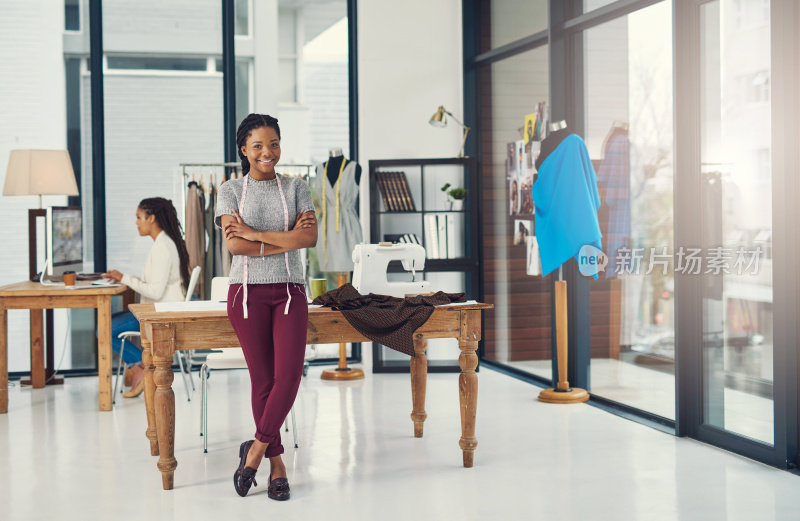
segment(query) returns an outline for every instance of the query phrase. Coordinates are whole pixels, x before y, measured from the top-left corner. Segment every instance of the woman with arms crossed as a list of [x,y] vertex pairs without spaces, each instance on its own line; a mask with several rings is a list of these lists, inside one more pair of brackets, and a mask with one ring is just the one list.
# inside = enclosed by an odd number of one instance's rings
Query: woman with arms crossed
[[223,229],[227,246],[233,256],[228,297],[228,315],[244,352],[251,380],[251,404],[256,427],[255,439],[242,442],[239,451],[239,464],[234,475],[235,490],[244,497],[252,484],[261,460],[266,457],[270,460],[268,496],[279,501],[289,499],[289,486],[285,467],[280,456],[284,451],[280,436],[280,429],[294,402],[302,375],[306,341],[308,307],[299,249],[315,246],[317,238],[316,220],[309,186],[301,179],[276,175],[275,166],[281,157],[280,130],[277,119],[267,115],[251,114],[241,122],[237,132],[237,147],[244,175],[241,179],[227,181],[219,188],[215,223]]

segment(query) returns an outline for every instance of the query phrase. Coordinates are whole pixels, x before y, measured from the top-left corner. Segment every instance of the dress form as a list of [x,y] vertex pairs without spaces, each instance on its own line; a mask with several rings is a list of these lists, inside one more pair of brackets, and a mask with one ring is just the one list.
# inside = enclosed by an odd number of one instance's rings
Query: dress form
[[[364,379],[364,374],[361,369],[348,367],[346,356],[346,343],[339,343],[339,358],[337,368],[323,370],[320,378],[328,380],[347,380]],[[326,176],[331,187],[336,187],[342,167],[343,163],[346,159],[341,148],[335,147],[329,150],[329,159],[324,164],[322,169]],[[336,284],[338,288],[347,283],[348,279],[348,273],[344,272],[338,272],[336,279]],[[356,185],[360,185],[360,178],[362,170],[361,166],[356,163],[354,176]]]
[[[345,158],[341,148],[336,147],[329,149],[329,159],[326,163],[327,169],[327,176],[331,186],[335,186],[338,176],[339,169],[342,162]],[[361,166],[357,164],[355,176],[356,184],[360,184],[360,178],[362,171]]]

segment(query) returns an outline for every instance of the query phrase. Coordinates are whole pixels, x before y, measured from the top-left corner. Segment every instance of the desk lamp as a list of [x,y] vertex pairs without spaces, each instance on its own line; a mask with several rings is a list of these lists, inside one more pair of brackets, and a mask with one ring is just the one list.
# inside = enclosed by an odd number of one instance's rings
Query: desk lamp
[[29,209],[28,229],[29,233],[29,255],[30,277],[34,278],[37,274],[36,263],[36,217],[45,217],[46,213],[42,206],[42,195],[58,195],[75,196],[79,194],[69,154],[66,150],[12,150],[10,153],[3,192],[3,195],[14,196],[25,196],[34,195],[38,196],[38,209]]
[[[38,195],[38,209],[28,209],[29,255],[29,276],[31,280],[37,276],[36,231],[36,217],[46,217],[46,212],[42,207],[42,195],[58,195],[75,196],[79,194],[70,158],[67,150],[12,150],[10,153],[3,192],[6,196],[21,196]],[[54,377],[53,331],[53,309],[46,309],[46,356],[47,362],[46,381],[47,385],[63,383],[63,379]]]
[[464,157],[463,153],[466,140],[470,128],[460,121],[450,112],[440,105],[435,113],[434,113],[429,120],[429,124],[436,127],[443,128],[447,126],[447,115],[448,115],[463,128],[463,134],[461,146],[457,157],[462,158]]

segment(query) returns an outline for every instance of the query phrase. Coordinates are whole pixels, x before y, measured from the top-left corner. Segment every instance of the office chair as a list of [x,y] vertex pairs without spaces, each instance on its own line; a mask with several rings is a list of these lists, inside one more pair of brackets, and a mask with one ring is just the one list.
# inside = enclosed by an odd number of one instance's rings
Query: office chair
[[[125,347],[125,342],[134,337],[140,337],[140,331],[126,331],[118,334],[118,338],[122,340],[116,377],[115,380],[112,402],[114,405],[115,403],[119,381],[122,372],[123,360],[123,355]],[[175,352],[187,395],[187,401],[190,401],[191,395],[189,388],[189,383],[187,380],[187,371],[189,374],[188,378],[191,379],[191,364],[185,370],[184,365],[185,352],[179,351]],[[196,266],[192,271],[186,293],[185,301],[190,301],[201,272],[200,266]],[[194,384],[192,379],[191,384],[192,390],[194,390]]]

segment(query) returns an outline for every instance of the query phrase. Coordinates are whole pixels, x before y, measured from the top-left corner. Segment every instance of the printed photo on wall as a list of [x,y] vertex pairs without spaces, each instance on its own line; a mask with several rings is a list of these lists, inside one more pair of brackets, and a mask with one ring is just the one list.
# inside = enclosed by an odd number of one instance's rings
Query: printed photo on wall
[[535,140],[534,138],[536,123],[537,113],[532,113],[525,116],[524,121],[524,133],[524,144],[528,145]]
[[513,245],[527,245],[527,238],[532,235],[533,223],[532,221],[515,219],[514,226]]
[[515,215],[519,214],[519,181],[517,178],[509,179],[509,215]]
[[524,215],[533,215],[534,211],[534,203],[532,199],[532,190],[534,179],[534,174],[527,174],[519,179],[519,214]]
[[545,138],[546,130],[546,122],[548,117],[547,110],[547,103],[543,101],[537,104],[535,121],[533,131],[533,141],[541,141]]
[[516,146],[516,142],[508,142],[507,145],[506,174],[507,178],[510,179],[517,177],[517,171]]
[[526,257],[526,274],[529,275],[536,276],[541,275],[541,264],[537,239],[533,234],[527,238],[526,243],[527,252]]
[[520,175],[523,170],[524,166],[524,144],[522,140],[520,140],[515,142],[515,147],[516,151],[515,154],[517,159],[517,163],[516,168],[517,175]]

